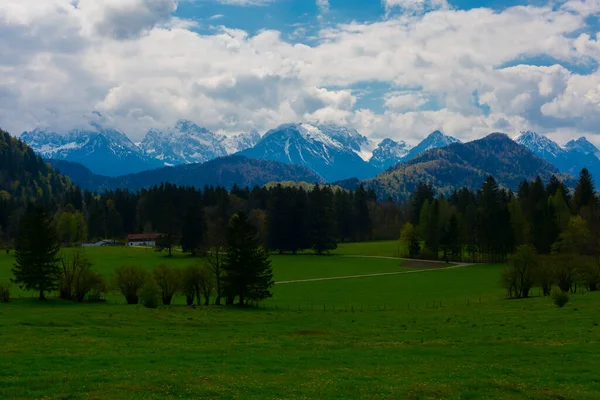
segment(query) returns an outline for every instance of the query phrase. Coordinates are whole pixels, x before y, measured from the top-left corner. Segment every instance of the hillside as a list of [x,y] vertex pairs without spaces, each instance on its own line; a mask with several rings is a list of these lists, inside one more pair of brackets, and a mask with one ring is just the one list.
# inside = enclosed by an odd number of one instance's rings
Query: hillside
[[63,160],[51,159],[47,162],[60,174],[66,176],[74,183],[78,185],[81,189],[86,190],[94,191],[103,186],[107,181],[111,179],[110,177],[95,174],[82,164]]
[[30,201],[49,201],[63,195],[71,185],[69,181],[59,174],[40,157],[24,142],[13,137],[8,133],[0,129],[0,199],[14,198],[23,203]]
[[123,189],[138,190],[167,182],[183,186],[192,186],[200,188],[206,185],[223,186],[229,189],[235,184],[241,187],[262,186],[270,182],[279,181],[294,181],[314,183],[323,183],[322,179],[304,167],[263,160],[253,159],[241,156],[229,156],[209,161],[202,164],[190,164],[173,167],[168,167],[117,177],[105,177],[93,174],[83,166],[72,163],[63,163],[55,164],[62,172],[83,188],[93,191],[111,190],[119,188]]
[[477,190],[488,175],[494,176],[500,184],[514,190],[524,179],[533,180],[539,175],[545,182],[554,174],[565,179],[569,186],[574,186],[574,181],[572,177],[560,174],[558,168],[536,156],[528,149],[514,142],[506,135],[499,133],[493,133],[482,139],[467,143],[455,143],[440,149],[432,149],[409,161],[395,166],[374,178],[363,182],[375,191],[380,199],[390,197],[396,200],[406,199],[420,182],[430,183],[442,193],[450,193],[454,188],[467,187]]

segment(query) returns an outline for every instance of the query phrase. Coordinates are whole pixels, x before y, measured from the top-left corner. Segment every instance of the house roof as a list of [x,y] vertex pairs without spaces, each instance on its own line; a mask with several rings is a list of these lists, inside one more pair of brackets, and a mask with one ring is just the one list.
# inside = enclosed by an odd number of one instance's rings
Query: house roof
[[161,235],[157,233],[145,233],[143,234],[130,234],[127,236],[127,240],[130,241],[143,241],[145,240],[150,241],[158,239]]

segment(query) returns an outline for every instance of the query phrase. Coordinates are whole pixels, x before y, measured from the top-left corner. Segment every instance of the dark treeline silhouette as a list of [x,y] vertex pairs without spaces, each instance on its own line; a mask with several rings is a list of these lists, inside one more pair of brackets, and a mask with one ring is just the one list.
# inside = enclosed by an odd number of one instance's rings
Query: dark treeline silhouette
[[[45,206],[54,217],[62,244],[69,245],[106,238],[122,241],[128,234],[143,233],[160,233],[157,248],[171,254],[175,247],[181,246],[182,250],[193,255],[204,254],[211,248],[226,245],[226,226],[234,214],[244,212],[255,227],[261,244],[271,251],[282,253],[296,253],[307,249],[322,254],[336,248],[339,242],[391,239],[397,239],[401,227],[406,221],[406,205],[398,205],[392,202],[378,202],[373,192],[360,187],[355,191],[316,185],[312,186],[274,185],[269,187],[241,188],[235,186],[229,191],[222,187],[207,187],[200,189],[164,184],[136,192],[125,190],[106,191],[100,194],[79,191],[75,188],[66,190],[62,197],[38,203]],[[4,203],[0,203],[0,219],[11,222],[2,226],[4,243],[8,248],[17,236],[17,229],[27,204],[8,198]]]
[[[477,192],[464,188],[457,190],[448,198],[435,196],[434,187],[421,183],[410,197],[409,211],[411,227],[403,229],[403,241],[415,243],[415,237],[421,241],[421,247],[410,248],[411,255],[434,259],[442,257],[447,260],[479,262],[504,262],[520,245],[532,245],[538,254],[551,254],[562,233],[566,231],[571,220],[578,216],[583,219],[592,237],[598,238],[600,234],[600,208],[591,175],[584,168],[581,172],[575,191],[571,191],[553,175],[546,184],[539,178],[531,182],[523,181],[516,193],[500,187],[492,176],[488,177]],[[592,253],[599,250],[596,242],[587,252]]]

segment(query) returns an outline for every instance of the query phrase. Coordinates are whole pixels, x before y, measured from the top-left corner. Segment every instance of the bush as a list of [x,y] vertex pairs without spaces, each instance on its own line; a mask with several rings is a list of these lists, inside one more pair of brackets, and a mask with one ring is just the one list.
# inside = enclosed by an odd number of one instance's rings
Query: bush
[[6,283],[0,283],[0,302],[8,303],[10,300],[10,284]]
[[144,285],[141,289],[139,294],[142,305],[147,308],[157,308],[159,304],[161,290],[157,284],[153,279],[148,279]]
[[94,272],[94,276],[92,279],[92,284],[88,293],[88,302],[99,302],[103,301],[102,296],[108,292],[108,287],[105,279],[100,275]]
[[129,266],[123,266],[116,268],[113,272],[112,285],[124,295],[128,304],[139,304],[139,294],[140,290],[148,280],[148,273],[139,266],[131,265]]
[[555,305],[560,308],[564,307],[569,301],[569,295],[567,292],[560,290],[554,290],[552,294],[552,298]]
[[178,291],[182,284],[182,278],[179,270],[164,264],[161,264],[154,269],[153,273],[153,277],[160,290],[163,304],[166,305],[170,305],[174,294]]
[[202,268],[196,265],[192,265],[187,267],[183,270],[182,277],[181,288],[182,294],[184,294],[186,298],[186,304],[189,306],[193,305],[194,301],[196,297],[200,298],[200,282],[202,278]]

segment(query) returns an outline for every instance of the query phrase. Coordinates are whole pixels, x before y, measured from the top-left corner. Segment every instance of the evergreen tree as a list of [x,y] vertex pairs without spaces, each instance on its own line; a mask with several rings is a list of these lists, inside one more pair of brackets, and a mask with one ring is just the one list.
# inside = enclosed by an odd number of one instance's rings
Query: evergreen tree
[[349,240],[353,240],[355,235],[354,228],[355,224],[355,220],[353,216],[352,194],[343,190],[337,190],[334,195],[334,209],[338,236],[342,242]]
[[226,292],[230,295],[238,297],[240,305],[244,305],[248,301],[259,301],[272,296],[270,290],[273,284],[273,275],[271,265],[266,252],[260,245],[256,235],[256,229],[249,221],[246,213],[238,213],[231,218],[227,233],[227,250],[224,263]]
[[420,182],[413,192],[410,197],[409,202],[411,209],[411,222],[416,226],[420,225],[420,220],[421,210],[424,203],[433,201],[434,196],[435,192],[431,184],[425,184]]
[[371,221],[369,213],[369,195],[361,184],[354,194],[354,211],[355,215],[354,220],[356,224],[357,232],[357,240],[362,241],[368,240],[371,237],[372,231]]
[[594,183],[591,175],[585,167],[581,172],[575,191],[573,199],[573,205],[575,213],[579,213],[583,207],[589,207],[596,206],[597,200],[595,192]]
[[14,277],[13,282],[19,284],[21,289],[38,291],[40,300],[45,300],[45,293],[57,290],[59,286],[60,271],[58,254],[60,250],[60,244],[57,232],[51,217],[43,207],[36,207],[30,206],[19,227],[19,233],[16,243],[16,262],[12,270]]
[[277,251],[281,254],[291,248],[291,222],[290,214],[291,212],[291,198],[288,197],[288,192],[279,183],[276,187],[270,190],[270,199],[268,203],[267,213],[268,233],[268,249]]
[[204,212],[201,204],[196,201],[192,201],[186,212],[182,226],[181,243],[183,252],[190,253],[194,256],[202,249],[204,243],[206,228],[206,224],[204,216]]
[[297,189],[292,192],[292,203],[290,209],[290,225],[292,234],[290,246],[290,250],[295,254],[296,252],[310,248],[309,226],[307,192],[303,189]]
[[167,250],[168,254],[168,258],[172,256],[173,247],[179,243],[180,239],[180,222],[173,205],[170,201],[163,207],[163,213],[160,224],[159,223],[160,236],[156,242],[156,250],[159,251]]
[[317,184],[308,195],[309,207],[310,233],[310,238],[312,242],[312,247],[317,254],[321,254],[337,248],[337,241],[335,235],[335,221],[333,215],[332,205],[333,201],[333,195],[330,189],[326,187],[322,188]]

